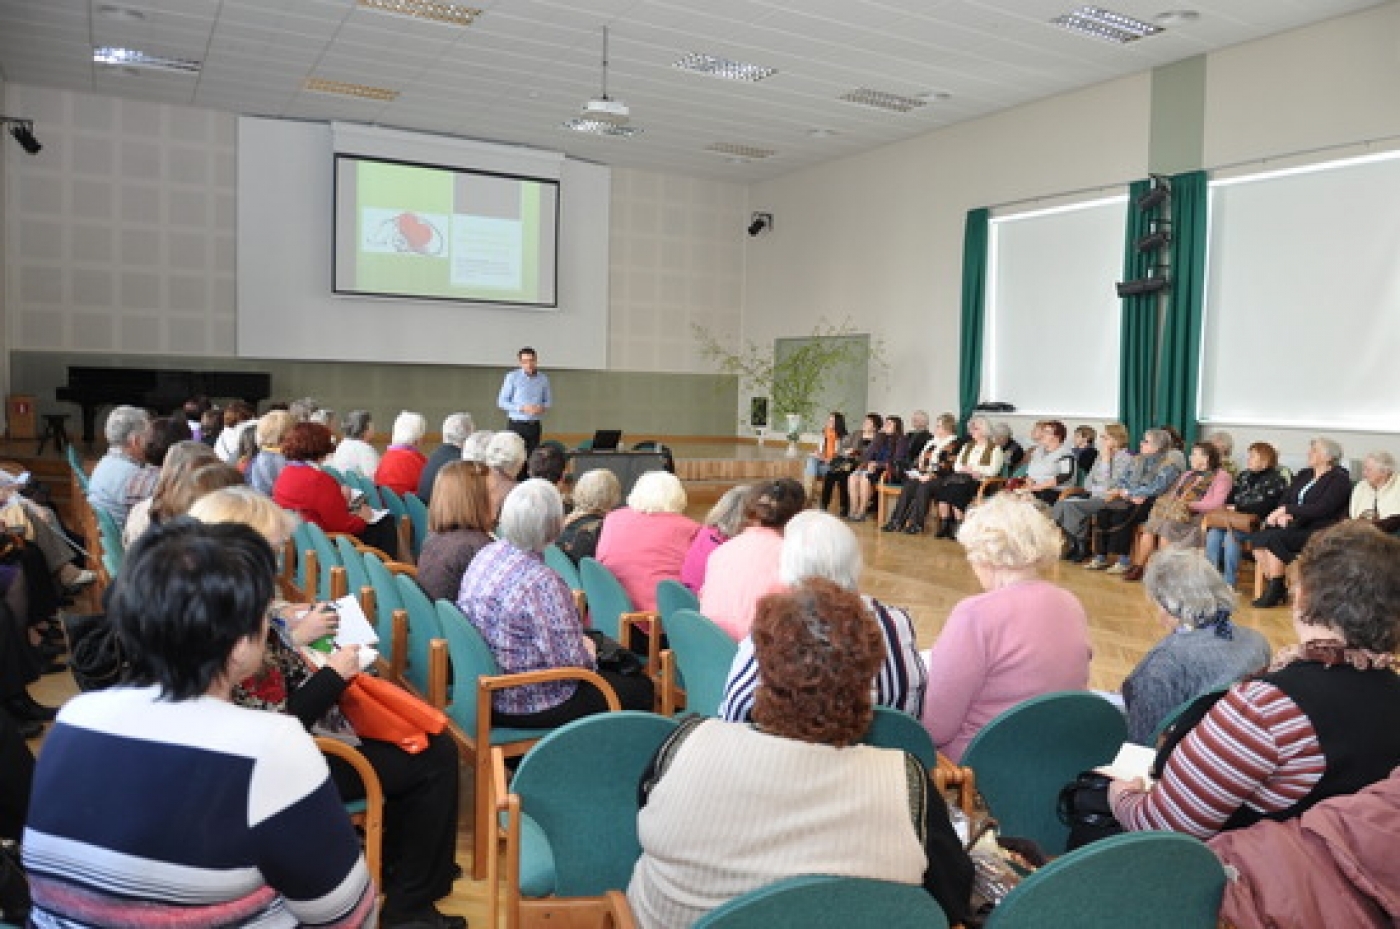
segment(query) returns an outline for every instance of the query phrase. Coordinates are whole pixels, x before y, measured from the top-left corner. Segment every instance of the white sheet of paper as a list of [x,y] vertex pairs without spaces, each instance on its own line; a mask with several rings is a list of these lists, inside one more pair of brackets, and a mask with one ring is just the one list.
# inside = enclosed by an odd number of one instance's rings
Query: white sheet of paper
[[377,633],[363,611],[359,602],[354,596],[348,595],[334,602],[340,622],[335,644],[342,647],[353,645],[372,646],[378,644],[379,640]]
[[1140,777],[1147,781],[1150,787],[1152,782],[1149,772],[1156,755],[1156,750],[1135,743],[1125,742],[1120,748],[1117,755],[1111,764],[1095,768],[1101,773],[1121,780],[1131,780]]

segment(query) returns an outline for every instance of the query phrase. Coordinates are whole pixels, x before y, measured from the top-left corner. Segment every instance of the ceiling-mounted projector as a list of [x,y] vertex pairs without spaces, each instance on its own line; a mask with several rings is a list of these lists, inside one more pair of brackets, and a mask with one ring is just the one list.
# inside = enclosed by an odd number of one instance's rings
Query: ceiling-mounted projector
[[589,100],[584,104],[581,114],[583,118],[595,120],[617,126],[625,125],[629,121],[630,115],[629,107],[623,102],[604,95]]

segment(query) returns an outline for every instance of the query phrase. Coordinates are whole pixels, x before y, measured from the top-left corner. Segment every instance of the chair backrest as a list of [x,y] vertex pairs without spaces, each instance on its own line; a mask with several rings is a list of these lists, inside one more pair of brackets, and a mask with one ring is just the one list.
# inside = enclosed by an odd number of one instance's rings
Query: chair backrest
[[395,578],[403,608],[407,611],[409,624],[407,652],[404,677],[421,696],[429,693],[430,656],[432,640],[444,637],[435,606],[413,577],[406,575],[399,575]]
[[303,521],[306,533],[316,551],[318,563],[317,598],[324,600],[331,600],[331,569],[342,565],[342,557],[340,552],[321,527],[308,521]]
[[591,716],[570,723],[546,735],[521,760],[510,787],[521,799],[521,809],[547,836],[556,866],[556,894],[562,897],[594,896],[611,889],[626,889],[641,849],[637,834],[638,782],[659,746],[677,727],[673,720],[651,713],[624,711]]
[[93,508],[101,537],[104,564],[109,574],[113,577],[117,575],[124,561],[125,548],[120,527],[109,513],[99,508]]
[[1060,789],[1082,771],[1112,761],[1127,735],[1124,715],[1105,699],[1085,691],[1066,691],[1043,695],[1021,703],[997,716],[972,739],[960,762],[974,771],[977,785],[994,817],[999,821],[1002,835],[1032,838],[1047,854],[1058,855],[1065,850],[1069,828],[1058,819],[1056,802]]
[[612,638],[620,641],[620,615],[635,610],[630,598],[616,577],[610,570],[594,558],[586,557],[581,560],[579,567],[580,580],[589,606],[589,618],[591,627],[602,632]]
[[[340,557],[340,562],[347,572],[348,595],[359,598],[362,587],[372,586],[361,553],[349,536],[339,535],[333,540]],[[375,617],[367,617],[373,622]]]
[[415,559],[421,554],[422,548],[427,536],[429,522],[427,505],[415,493],[411,492],[404,495],[403,501],[412,525],[412,546]]
[[931,773],[937,765],[937,751],[931,735],[921,722],[908,714],[892,708],[876,705],[870,727],[861,741],[870,745],[886,748],[900,749],[918,758]]
[[391,655],[393,636],[393,613],[397,610],[405,609],[394,575],[374,553],[364,553],[362,559],[369,582],[375,591],[376,606],[375,615],[369,618],[374,624],[380,639],[379,649],[387,661],[395,658]]
[[347,484],[346,475],[339,469],[328,464],[322,464],[320,467],[322,471],[330,475],[337,480],[338,483]]
[[709,716],[717,715],[724,691],[726,681],[738,647],[736,642],[712,621],[693,609],[675,610],[665,628],[669,647],[684,681],[687,712]]
[[[477,738],[477,709],[478,691],[476,683],[478,677],[500,675],[502,671],[487,643],[477,630],[455,605],[440,599],[435,605],[441,630],[447,642],[453,679],[452,698],[446,710],[450,719],[474,742]],[[478,746],[477,751],[484,751],[484,747]]]
[[89,487],[89,477],[83,466],[82,460],[74,447],[71,443],[66,446],[65,452],[66,457],[74,476],[85,493]]
[[578,568],[568,556],[556,544],[550,544],[543,552],[545,563],[562,577],[571,590],[583,590]]
[[363,475],[357,470],[352,469],[344,472],[348,485],[364,493],[366,501],[372,508],[383,509],[384,505],[378,489],[371,477]]
[[380,485],[377,489],[382,502],[382,508],[388,510],[395,520],[409,514],[401,496],[391,488]]
[[667,628],[666,624],[672,615],[679,609],[687,609],[699,611],[699,599],[695,593],[679,581],[667,578],[657,583],[657,611],[661,616],[663,630]]
[[987,929],[1017,929],[1021,927],[1073,926],[1077,929],[1112,929],[1128,925],[1138,929],[1215,929],[1226,877],[1221,863],[1205,845],[1192,837],[1170,832],[1124,833],[1099,841],[1056,859],[1024,880],[1002,900],[987,923]]
[[804,875],[783,880],[735,898],[707,914],[694,924],[695,929],[809,929],[816,926],[878,926],[882,929],[946,929],[948,922],[942,910],[930,894],[920,886],[851,877]]
[[309,523],[305,520],[298,518],[293,531],[293,542],[296,560],[294,580],[297,586],[309,597],[314,597],[314,588],[318,585],[319,581],[308,576],[309,561],[306,556],[307,551],[315,551],[315,544],[308,530]]

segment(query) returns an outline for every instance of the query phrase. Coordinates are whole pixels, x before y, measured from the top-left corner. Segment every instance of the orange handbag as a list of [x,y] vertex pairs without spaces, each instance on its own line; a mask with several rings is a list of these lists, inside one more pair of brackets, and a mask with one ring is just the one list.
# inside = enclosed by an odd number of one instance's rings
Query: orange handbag
[[429,734],[439,734],[445,729],[447,720],[445,714],[397,685],[366,674],[361,674],[353,678],[340,698],[339,706],[359,736],[395,744],[408,753],[416,754],[427,748]]

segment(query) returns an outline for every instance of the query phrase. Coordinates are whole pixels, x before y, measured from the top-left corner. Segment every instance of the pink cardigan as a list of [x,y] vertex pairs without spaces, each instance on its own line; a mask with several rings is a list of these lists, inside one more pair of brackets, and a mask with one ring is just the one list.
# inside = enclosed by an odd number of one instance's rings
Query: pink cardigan
[[929,674],[922,720],[941,752],[957,763],[977,732],[1000,713],[1032,697],[1060,690],[1082,690],[1087,686],[1091,655],[1085,610],[1075,595],[1039,578],[966,598],[956,605],[928,656]]
[[637,610],[656,610],[656,585],[663,579],[680,580],[681,566],[694,536],[700,527],[696,521],[677,513],[641,513],[626,506],[611,512],[604,519],[597,544],[596,558],[617,577]]
[[715,550],[710,557],[704,585],[700,592],[700,613],[713,621],[738,642],[746,637],[752,624],[758,600],[778,588],[778,567],[783,538],[780,532],[771,528],[751,526]]

